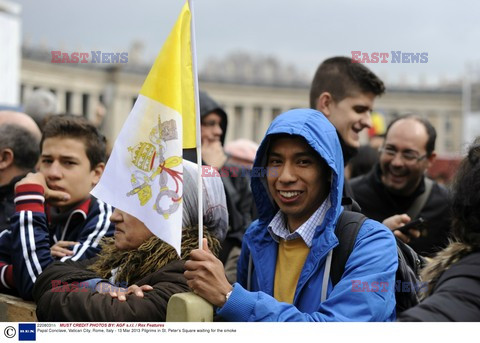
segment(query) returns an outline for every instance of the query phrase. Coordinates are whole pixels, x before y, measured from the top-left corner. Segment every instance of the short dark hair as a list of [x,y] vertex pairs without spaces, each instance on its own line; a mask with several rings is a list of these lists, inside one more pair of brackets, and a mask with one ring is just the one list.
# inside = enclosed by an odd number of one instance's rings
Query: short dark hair
[[38,160],[40,152],[38,138],[25,128],[15,124],[5,124],[0,126],[0,149],[8,148],[12,150],[14,155],[14,165],[25,170],[32,170],[35,166]]
[[45,124],[42,134],[41,149],[43,148],[43,143],[46,139],[58,137],[78,139],[84,143],[86,150],[86,154],[90,162],[91,169],[95,168],[99,163],[106,162],[106,139],[97,129],[93,124],[83,117],[65,114],[63,115],[56,115],[49,118]]
[[452,223],[453,235],[458,241],[466,243],[476,248],[480,248],[480,151],[480,137],[477,137],[469,148],[468,154],[461,162],[452,186]]
[[422,124],[425,128],[427,133],[428,138],[425,149],[426,149],[427,156],[431,156],[431,155],[435,149],[436,136],[437,136],[436,130],[433,126],[428,119],[414,114],[408,113],[410,114],[405,114],[397,117],[388,124],[385,135],[386,137],[392,125],[401,120],[406,119],[413,119],[417,121]]
[[383,94],[385,91],[384,83],[371,71],[361,63],[355,63],[351,58],[339,56],[327,59],[319,66],[312,81],[310,91],[310,107],[315,109],[317,100],[323,92],[329,92],[335,102],[339,102],[345,98],[353,95],[358,92],[365,93],[372,93],[377,96]]

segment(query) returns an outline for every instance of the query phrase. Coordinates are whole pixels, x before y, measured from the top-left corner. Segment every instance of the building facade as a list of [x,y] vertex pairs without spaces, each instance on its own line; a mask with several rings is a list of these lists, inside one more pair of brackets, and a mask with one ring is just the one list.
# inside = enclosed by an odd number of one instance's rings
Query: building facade
[[[101,107],[107,111],[100,128],[112,142],[118,134],[133,105],[150,67],[133,64],[52,63],[51,52],[24,48],[21,67],[20,101],[23,102],[30,92],[40,87],[50,89],[58,97],[58,112],[82,115],[97,122]],[[227,78],[200,72],[199,82],[200,88],[206,91],[224,107],[228,115],[229,124],[226,138],[227,142],[239,138],[246,138],[258,142],[262,139],[269,124],[276,115],[292,108],[308,107],[309,80],[294,78],[242,78],[237,75]],[[386,122],[405,112],[412,112],[428,118],[438,131],[437,151],[441,154],[458,154],[462,148],[462,90],[460,86],[446,89],[409,88],[387,87],[387,93],[378,99],[375,104],[375,110],[385,115]],[[268,69],[271,76],[280,71],[272,67],[270,62]]]

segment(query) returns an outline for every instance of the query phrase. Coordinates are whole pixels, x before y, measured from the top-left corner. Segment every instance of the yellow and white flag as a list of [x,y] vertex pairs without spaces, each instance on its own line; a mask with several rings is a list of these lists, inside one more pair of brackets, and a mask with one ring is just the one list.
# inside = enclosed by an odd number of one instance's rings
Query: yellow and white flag
[[156,59],[142,87],[139,95],[115,143],[101,180],[92,191],[93,195],[109,204],[138,218],[158,237],[171,245],[180,253],[182,226],[182,201],[183,187],[182,148],[195,148],[195,93],[191,38],[191,12],[187,1],[173,29]]

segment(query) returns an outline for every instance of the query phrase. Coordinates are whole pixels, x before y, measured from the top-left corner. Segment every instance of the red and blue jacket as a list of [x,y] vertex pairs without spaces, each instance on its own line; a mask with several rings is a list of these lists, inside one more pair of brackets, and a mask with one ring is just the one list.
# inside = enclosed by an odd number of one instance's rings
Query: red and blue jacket
[[103,237],[112,236],[114,232],[114,225],[109,221],[113,210],[111,206],[91,196],[65,213],[55,214],[56,209],[44,205],[43,187],[31,184],[26,184],[17,187],[15,200],[16,212],[11,221],[10,228],[0,233],[0,291],[17,295],[28,300],[32,299],[32,289],[37,278],[45,268],[57,259],[51,255],[51,248],[57,241],[74,241],[79,243],[72,247],[73,255],[64,257],[59,260],[63,261],[70,259],[74,261],[83,260],[96,256],[100,250],[99,243]]

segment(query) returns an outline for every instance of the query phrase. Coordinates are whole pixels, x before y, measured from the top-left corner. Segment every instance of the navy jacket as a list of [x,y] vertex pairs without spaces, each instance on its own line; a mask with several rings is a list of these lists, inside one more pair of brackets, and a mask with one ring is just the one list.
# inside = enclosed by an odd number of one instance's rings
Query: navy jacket
[[[16,204],[16,212],[11,221],[10,230],[3,231],[0,237],[0,290],[20,295],[23,299],[31,300],[33,285],[38,277],[46,267],[56,260],[51,254],[50,247],[59,240],[80,242],[73,247],[74,255],[63,257],[61,261],[70,259],[74,261],[92,258],[100,251],[99,242],[104,236],[112,236],[114,232],[114,225],[109,221],[113,210],[111,206],[93,197],[89,198],[75,207],[67,213],[55,218],[51,215],[47,216],[43,202],[43,191],[33,185],[24,185],[19,194],[17,187]],[[51,213],[51,209],[47,208],[47,213]]]

